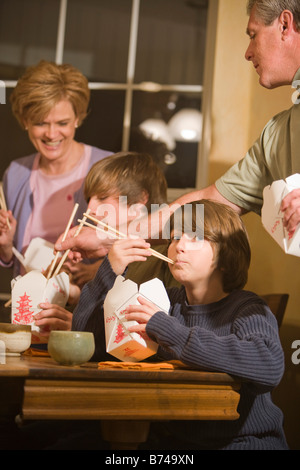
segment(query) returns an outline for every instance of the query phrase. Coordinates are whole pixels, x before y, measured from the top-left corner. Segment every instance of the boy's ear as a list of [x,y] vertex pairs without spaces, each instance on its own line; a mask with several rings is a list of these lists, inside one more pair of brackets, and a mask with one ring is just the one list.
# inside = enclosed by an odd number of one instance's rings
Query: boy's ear
[[143,190],[141,196],[140,195],[140,199],[139,203],[146,205],[149,199],[149,195],[147,191]]

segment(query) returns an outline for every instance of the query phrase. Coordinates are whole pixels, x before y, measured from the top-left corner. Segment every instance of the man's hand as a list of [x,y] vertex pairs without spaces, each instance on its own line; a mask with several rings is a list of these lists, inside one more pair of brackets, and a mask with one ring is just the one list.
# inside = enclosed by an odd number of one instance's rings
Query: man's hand
[[295,189],[288,194],[283,200],[281,206],[281,210],[284,214],[283,223],[286,228],[290,234],[294,233],[300,221],[300,189]]
[[55,251],[65,251],[69,249],[71,250],[68,256],[71,260],[78,262],[85,258],[93,259],[105,257],[115,240],[116,239],[108,238],[103,238],[103,234],[100,238],[94,229],[86,227],[83,227],[78,235],[74,237],[78,227],[74,227],[69,230],[66,240],[62,242],[63,234],[59,237],[55,244]]

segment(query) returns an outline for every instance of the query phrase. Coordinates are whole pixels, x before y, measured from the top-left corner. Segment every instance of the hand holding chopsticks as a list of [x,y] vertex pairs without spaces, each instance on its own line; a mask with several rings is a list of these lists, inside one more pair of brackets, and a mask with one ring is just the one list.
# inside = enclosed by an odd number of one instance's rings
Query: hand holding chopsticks
[[[70,217],[64,233],[63,236],[62,241],[64,241],[71,226],[71,225],[76,213],[79,206],[80,205],[76,203],[74,207]],[[57,262],[59,256],[59,252],[57,252],[53,260],[50,268],[47,275],[47,279],[49,280],[52,275],[55,265]]]
[[[92,216],[87,212],[83,214],[85,218],[85,219],[89,219],[95,223],[97,224],[97,226],[90,224],[84,220],[79,220],[79,222],[96,230],[96,231],[100,231],[106,233],[107,235],[117,239],[124,239],[128,238],[125,234],[121,232],[106,224]],[[154,256],[167,262],[171,264],[174,264],[173,260],[156,251],[151,248],[149,250],[153,256]]]
[[[59,272],[67,257],[70,251],[70,249],[69,249],[65,251],[65,252],[61,259],[61,260],[56,269],[54,273],[54,276],[56,276]],[[86,220],[86,217],[84,217],[81,221],[81,222],[76,231],[74,235],[74,238],[77,237],[81,230]],[[89,213],[89,209],[88,209],[86,214],[88,214]]]
[[[67,257],[70,250],[66,250],[54,272],[54,274],[52,274],[56,264],[59,256],[59,252],[57,252],[52,262],[51,266],[47,275],[47,279],[49,280],[52,275],[55,276],[58,274]],[[65,231],[63,235],[62,242],[66,239],[67,235],[72,223],[76,213],[79,206],[80,205],[76,203],[74,207],[67,225]],[[75,233],[74,238],[77,237],[81,230],[86,219],[86,217],[84,217],[81,224],[80,224]],[[86,213],[89,214],[89,208]]]

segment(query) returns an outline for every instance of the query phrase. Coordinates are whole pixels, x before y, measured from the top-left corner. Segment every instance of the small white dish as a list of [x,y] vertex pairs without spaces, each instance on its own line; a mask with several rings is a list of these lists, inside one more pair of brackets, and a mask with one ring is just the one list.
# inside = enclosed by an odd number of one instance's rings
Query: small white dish
[[6,351],[6,356],[13,355],[19,355],[30,347],[31,341],[31,325],[23,325],[8,323],[0,323],[0,340],[5,343]]

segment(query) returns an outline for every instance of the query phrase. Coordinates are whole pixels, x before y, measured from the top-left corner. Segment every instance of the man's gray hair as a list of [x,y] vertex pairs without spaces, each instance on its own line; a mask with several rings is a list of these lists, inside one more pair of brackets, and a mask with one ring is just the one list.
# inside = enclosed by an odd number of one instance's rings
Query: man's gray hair
[[263,21],[265,25],[271,25],[280,15],[284,10],[288,10],[292,12],[296,26],[298,31],[300,31],[300,0],[248,0],[247,8],[247,12],[249,16],[254,6],[256,9],[256,13],[257,17]]

